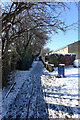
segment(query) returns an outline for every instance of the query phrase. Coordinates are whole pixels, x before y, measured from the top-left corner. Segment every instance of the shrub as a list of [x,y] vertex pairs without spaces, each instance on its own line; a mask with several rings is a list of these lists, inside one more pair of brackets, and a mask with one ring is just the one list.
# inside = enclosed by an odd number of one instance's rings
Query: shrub
[[45,56],[45,60],[46,62],[49,61],[49,57],[47,56]]
[[76,56],[77,55],[72,55],[73,62],[75,60]]
[[58,67],[58,63],[59,64],[71,65],[75,59],[76,55],[64,54],[66,55],[60,54],[56,54],[58,53],[54,54],[56,53],[49,55],[49,62],[50,64],[54,64],[54,67]]
[[54,64],[55,67],[57,67],[59,62],[58,59],[58,55],[54,54],[50,55],[49,56],[49,62],[50,64]]
[[72,64],[73,60],[71,56],[62,56],[60,60],[60,62],[61,64],[70,65]]
[[60,65],[60,60],[62,56],[65,56],[62,54],[58,54],[58,62]]
[[53,67],[51,65],[47,65],[47,69],[50,73],[51,72],[53,71]]
[[27,54],[26,52],[26,54],[21,56],[19,60],[17,62],[16,69],[23,70],[27,70],[31,67],[32,63],[33,58],[32,60],[32,54],[30,53]]
[[53,65],[52,67],[50,64],[43,63],[45,68],[50,72],[54,71]]

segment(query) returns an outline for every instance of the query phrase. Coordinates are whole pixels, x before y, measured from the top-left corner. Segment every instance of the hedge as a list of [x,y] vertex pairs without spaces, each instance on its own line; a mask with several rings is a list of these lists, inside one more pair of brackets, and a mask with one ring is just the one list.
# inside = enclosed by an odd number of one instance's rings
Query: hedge
[[73,62],[75,59],[76,55],[74,54],[59,54],[55,53],[57,54],[52,54],[48,56],[49,58],[49,62],[50,64],[54,64],[54,67],[58,67],[58,64],[62,64],[69,65],[73,64]]

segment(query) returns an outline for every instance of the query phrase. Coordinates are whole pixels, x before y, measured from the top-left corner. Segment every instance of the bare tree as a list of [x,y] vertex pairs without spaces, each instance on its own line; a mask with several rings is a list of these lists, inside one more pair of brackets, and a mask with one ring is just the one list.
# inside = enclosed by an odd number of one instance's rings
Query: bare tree
[[[26,52],[29,48],[31,50],[33,55],[37,55],[41,53],[40,52],[43,46],[49,38],[50,34],[54,33],[58,33],[59,30],[64,31],[66,31],[69,27],[73,26],[71,25],[67,26],[65,22],[65,21],[62,20],[61,16],[63,12],[67,9],[69,9],[67,3],[59,2],[9,2],[11,3],[7,2],[9,3],[2,5],[2,47],[3,65],[3,70],[7,68],[8,67],[4,67],[7,66],[9,61],[8,58],[8,50],[14,47],[15,47],[16,51],[17,51],[18,55],[24,55],[24,57]],[[6,72],[5,75],[3,76],[6,76]]]
[[[52,30],[54,33],[58,33],[58,30],[66,31],[69,26],[66,25],[64,21],[62,21],[60,17],[63,11],[68,8],[67,4],[66,3],[56,2],[58,3],[54,2],[49,3],[43,2],[25,2],[12,2],[14,3],[9,3],[4,6],[4,8],[2,12],[2,40],[3,44],[2,49],[2,54],[4,54],[8,50],[10,45],[15,39],[16,38],[22,37],[22,33],[30,31],[34,33],[36,35],[41,39],[41,35],[38,34],[38,30],[47,34],[45,35],[52,33]],[[26,22],[23,22],[24,21]]]

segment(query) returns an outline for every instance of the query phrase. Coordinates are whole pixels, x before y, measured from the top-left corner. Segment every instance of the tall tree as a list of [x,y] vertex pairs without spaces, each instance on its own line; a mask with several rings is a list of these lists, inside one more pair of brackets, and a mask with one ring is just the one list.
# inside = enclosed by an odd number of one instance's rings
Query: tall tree
[[[2,49],[2,54],[4,54],[8,50],[11,43],[18,37],[18,38],[22,36],[22,33],[30,31],[34,33],[36,35],[41,38],[37,31],[45,32],[47,36],[48,33],[52,33],[52,30],[54,33],[58,33],[58,30],[66,31],[69,26],[67,26],[63,20],[60,17],[62,13],[68,6],[66,3],[60,2],[50,2],[52,3],[44,2],[12,2],[7,4],[3,7],[2,16],[2,40],[3,44]],[[35,33],[34,31],[35,29]]]
[[67,9],[69,9],[67,3],[59,2],[7,2],[9,3],[4,3],[2,6],[2,48],[3,66],[3,76],[6,76],[6,70],[9,63],[8,50],[14,47],[11,46],[15,46],[15,49],[20,57],[20,59],[23,58],[23,55],[26,59],[26,52],[30,49],[31,50],[33,55],[39,55],[40,52],[42,47],[46,42],[49,38],[52,33],[58,33],[59,30],[63,31],[67,31],[66,30],[73,25],[67,26],[64,20],[62,20],[61,16],[63,12]]

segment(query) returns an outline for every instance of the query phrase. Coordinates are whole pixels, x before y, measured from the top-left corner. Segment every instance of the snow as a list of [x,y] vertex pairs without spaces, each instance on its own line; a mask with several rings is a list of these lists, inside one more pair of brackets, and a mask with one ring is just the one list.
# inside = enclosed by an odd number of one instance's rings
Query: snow
[[75,55],[77,54],[75,53],[59,53],[53,52],[55,53],[49,53],[49,55],[55,54],[60,55],[65,55],[63,56],[68,55],[72,55],[70,56]]
[[65,64],[58,64],[61,66],[65,66]]
[[55,68],[55,71],[51,72],[48,72],[45,68],[44,71],[44,75],[41,76],[41,79],[44,90],[42,91],[44,91],[46,95],[45,100],[48,104],[48,110],[50,119],[51,118],[78,118],[78,110],[77,106],[80,107],[79,105],[80,97],[78,86],[80,75],[78,72],[80,69],[79,67],[79,69],[77,68],[72,67],[74,66],[70,66],[66,68],[65,69],[65,78],[56,78],[56,77],[58,74],[57,69],[59,68]]
[[25,82],[27,79],[28,77],[29,79],[31,71],[35,68],[35,67],[37,63],[37,61],[34,61],[32,65],[32,68],[29,69],[29,71],[24,71],[16,70],[13,74],[12,76],[12,73],[10,77],[14,77],[14,81],[12,82],[16,82],[15,87],[14,85],[14,90],[11,91],[7,98],[6,99],[6,95],[9,90],[9,89],[11,86],[6,87],[8,88],[4,87],[3,89],[2,94],[3,95],[2,98],[3,102],[2,100],[3,104],[2,102],[2,111],[5,111],[3,112],[2,112],[2,116],[4,116],[5,115],[9,105],[11,103],[14,101],[22,86]]
[[74,64],[75,67],[80,67],[80,59],[76,59],[73,64]]
[[[33,118],[39,117],[43,118],[43,116],[47,116],[47,114],[49,118],[76,118],[80,117],[78,116],[80,112],[80,111],[78,111],[80,99],[79,89],[78,87],[80,75],[78,72],[80,69],[80,68],[74,68],[72,65],[68,67],[65,67],[65,78],[56,78],[56,77],[58,74],[58,68],[55,68],[55,71],[51,72],[48,72],[44,67],[41,61],[34,61],[32,65],[32,68],[29,69],[29,71],[18,71],[18,70],[14,72],[14,82],[16,82],[15,86],[9,94],[7,98],[5,98],[6,95],[9,89],[9,86],[7,91],[6,87],[5,89],[4,87],[3,92],[2,113],[3,118],[4,116],[8,117],[9,115],[14,116],[15,119],[19,114],[23,119],[27,113],[29,118],[33,116],[35,117]],[[47,112],[44,112],[45,111]]]

